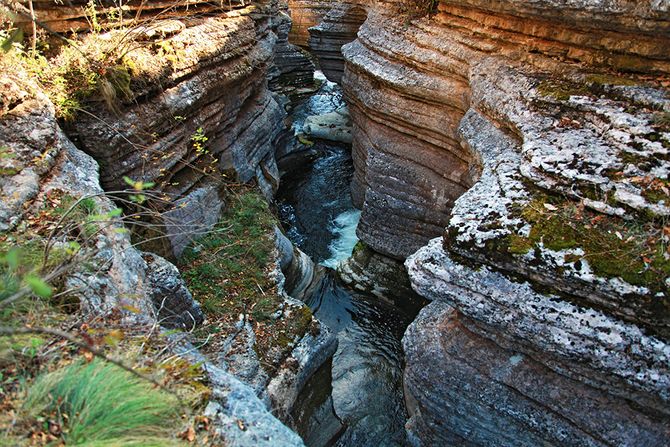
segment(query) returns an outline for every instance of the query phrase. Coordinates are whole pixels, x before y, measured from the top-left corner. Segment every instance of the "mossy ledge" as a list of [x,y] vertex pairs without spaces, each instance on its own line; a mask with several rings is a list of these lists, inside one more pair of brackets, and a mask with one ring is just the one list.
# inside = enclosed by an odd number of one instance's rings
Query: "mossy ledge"
[[276,250],[274,239],[274,231],[277,221],[263,196],[257,191],[247,186],[228,190],[227,197],[228,206],[217,225],[205,236],[195,241],[184,253],[178,262],[181,272],[195,298],[200,301],[207,316],[205,324],[195,332],[199,339],[210,341],[203,348],[203,352],[216,352],[225,338],[236,331],[236,324],[242,318],[252,324],[256,339],[254,348],[266,372],[272,375],[300,338],[309,330],[313,322],[312,314],[308,306],[289,306],[280,292],[274,275]]

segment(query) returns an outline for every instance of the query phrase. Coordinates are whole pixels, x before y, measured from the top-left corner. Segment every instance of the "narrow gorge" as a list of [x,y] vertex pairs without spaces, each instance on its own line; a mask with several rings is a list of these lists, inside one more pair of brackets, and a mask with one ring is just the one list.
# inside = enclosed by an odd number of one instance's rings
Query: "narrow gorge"
[[219,446],[670,446],[670,0],[271,0],[214,2],[203,0],[2,0],[0,79],[0,369],[0,445]]

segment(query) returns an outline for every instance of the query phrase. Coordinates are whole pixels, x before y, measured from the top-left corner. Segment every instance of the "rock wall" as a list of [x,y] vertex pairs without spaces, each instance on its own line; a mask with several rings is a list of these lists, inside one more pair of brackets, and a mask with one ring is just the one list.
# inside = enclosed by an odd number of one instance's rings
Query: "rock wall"
[[[185,8],[171,8],[163,21],[153,16],[171,5],[164,2],[143,2],[128,10],[147,21],[120,35],[134,50],[124,54],[117,64],[100,72],[99,83],[111,82],[115,94],[108,96],[102,87],[83,101],[84,107],[73,121],[56,121],[54,106],[37,86],[23,83],[26,74],[6,77],[7,67],[2,66],[4,92],[1,99],[0,134],[10,154],[2,159],[0,230],[9,232],[36,220],[45,197],[55,189],[77,198],[91,194],[102,212],[112,210],[114,191],[133,189],[128,180],[155,183],[146,193],[148,206],[161,213],[169,244],[154,247],[170,256],[178,256],[183,248],[218,221],[224,205],[221,190],[222,180],[256,181],[269,198],[277,187],[278,175],[274,157],[277,142],[284,129],[285,107],[313,89],[313,64],[286,39],[291,23],[276,1],[236,6],[233,10],[192,2]],[[264,373],[253,350],[255,337],[250,323],[242,324],[239,346],[249,351],[221,352],[216,364],[207,362],[213,393],[207,413],[230,445],[302,445],[302,441],[270,412],[271,403],[286,418],[306,381],[336,349],[336,338],[315,319],[309,332],[292,342],[296,344],[274,378]],[[80,300],[85,311],[95,313],[128,308],[128,320],[189,330],[203,322],[203,313],[182,280],[176,267],[156,254],[136,250],[120,221],[101,232],[88,251],[99,269],[90,272],[90,264],[67,273],[66,284]],[[83,3],[75,1],[60,9],[52,9],[50,2],[34,2],[38,19],[53,30],[75,25],[83,16]],[[298,296],[309,284],[313,269],[310,259],[296,251],[297,259],[289,259],[290,286]],[[272,274],[284,299],[280,314],[304,312],[306,306],[286,295],[279,259]],[[112,30],[81,38],[84,46],[116,40],[121,32]],[[187,341],[177,337],[186,347],[182,354],[198,362],[203,358]],[[129,215],[135,205],[127,201]]]
[[332,0],[288,0],[288,5],[293,24],[290,31],[289,38],[290,42],[301,47],[308,47],[310,35],[308,30],[312,27],[318,25],[336,2]]
[[[34,2],[36,16],[41,25],[52,30],[93,28],[96,32],[84,36],[78,44],[95,60],[92,68],[99,77],[96,92],[78,92],[85,110],[63,128],[80,148],[94,157],[100,165],[102,187],[108,191],[119,191],[128,188],[127,179],[156,183],[151,205],[160,214],[167,238],[148,247],[168,257],[178,256],[193,238],[209,229],[217,220],[223,204],[219,189],[223,179],[245,182],[255,179],[267,197],[271,198],[278,185],[278,172],[273,154],[284,128],[285,107],[313,92],[317,86],[313,80],[314,66],[304,54],[287,40],[291,22],[286,10],[286,2],[273,0],[250,5],[240,2],[217,6],[197,1],[186,5],[156,1],[124,3],[122,8],[98,5],[94,10],[84,2],[73,2],[55,8],[50,2]],[[125,21],[134,25],[130,32],[115,29]],[[15,9],[24,19],[23,9],[18,5]],[[99,88],[107,82],[108,89]]]
[[402,2],[381,2],[370,10],[370,19],[360,28],[358,40],[342,48],[347,62],[343,82],[355,126],[354,153],[356,172],[352,192],[358,205],[364,208],[358,235],[376,251],[402,259],[442,232],[447,223],[454,200],[471,187],[480,170],[477,155],[462,147],[457,130],[460,121],[472,103],[470,70],[487,58],[498,57],[533,67],[546,78],[550,73],[574,71],[578,64],[589,65],[596,75],[607,69],[662,73],[668,70],[668,58],[662,52],[667,34],[664,6],[640,5],[634,2],[619,6],[587,7],[578,2],[570,9],[570,24],[559,19],[566,12],[552,2],[501,2],[493,6],[470,2],[451,1],[439,3],[439,13],[416,20],[401,14]]
[[274,21],[274,26],[277,39],[274,48],[274,65],[269,74],[269,86],[272,91],[279,92],[289,98],[291,105],[295,105],[317,91],[319,86],[314,77],[315,68],[306,51],[298,47],[291,37],[290,32],[296,24],[290,18],[289,4],[285,0],[280,2],[280,9]]
[[[139,251],[131,241],[122,218],[111,217],[107,219],[93,219],[100,227],[91,237],[82,237],[78,228],[92,224],[87,221],[77,222],[76,230],[56,230],[51,237],[52,251],[62,250],[74,238],[79,241],[79,248],[70,261],[44,272],[50,282],[62,281],[68,296],[80,300],[84,318],[114,312],[122,313],[124,324],[139,331],[154,330],[156,325],[183,330],[177,333],[166,333],[167,349],[202,366],[209,376],[212,394],[205,414],[211,418],[214,428],[229,445],[242,446],[274,445],[303,446],[300,437],[277,419],[270,410],[268,392],[259,393],[229,370],[224,370],[208,361],[188,341],[188,332],[203,322],[204,316],[199,304],[192,296],[174,265],[156,254]],[[7,243],[22,241],[23,236],[31,238],[20,248],[26,253],[39,237],[46,237],[52,228],[58,229],[57,222],[46,221],[44,207],[56,207],[53,197],[90,198],[97,213],[103,215],[117,207],[100,186],[99,168],[95,160],[74,145],[59,126],[53,105],[36,84],[29,83],[27,73],[11,73],[3,66],[0,70],[0,82],[5,88],[0,96],[0,137],[3,142],[0,213],[0,227],[4,251]],[[297,366],[281,371],[280,383],[287,384],[287,390],[272,390],[271,394],[277,405],[290,408],[297,393],[308,377],[335,349],[336,341],[326,327],[302,338],[291,356]],[[294,302],[293,307],[305,306]]]
[[344,59],[342,53],[342,46],[353,41],[356,37],[359,28],[367,18],[366,9],[356,2],[336,2],[319,24],[309,29],[309,49],[317,56],[321,70],[330,81],[340,83],[344,69]]
[[[17,243],[27,254],[40,237],[49,237],[52,251],[57,251],[72,240],[72,235],[65,229],[58,228],[57,222],[50,222],[54,229],[46,234],[36,223],[41,219],[49,223],[43,212],[45,206],[55,206],[49,203],[50,197],[90,198],[98,213],[103,214],[115,208],[114,204],[103,192],[99,184],[97,163],[74,145],[62,131],[56,119],[53,105],[24,72],[12,73],[3,68],[0,73],[4,88],[0,100],[0,137],[3,143],[3,174],[0,178],[2,197],[0,204],[0,226],[4,243]],[[79,238],[79,251],[74,253],[71,263],[57,276],[58,270],[48,272],[53,281],[62,280],[80,302],[85,313],[101,314],[126,307],[138,309],[137,313],[126,312],[125,318],[133,322],[152,322],[158,320],[168,327],[189,328],[202,322],[203,315],[199,305],[185,288],[178,271],[161,257],[141,252],[132,244],[129,235],[118,230],[124,226],[120,219],[112,219],[107,223],[102,221],[94,234],[84,240]]]
[[355,41],[342,47],[345,63],[342,81],[353,120],[355,176],[351,192],[363,212],[357,234],[376,252],[402,259],[420,249],[405,262],[415,291],[432,301],[405,333],[405,388],[410,414],[408,434],[415,445],[666,445],[670,423],[669,264],[667,219],[670,133],[667,122],[670,55],[661,50],[669,46],[670,4],[664,2],[455,1],[441,1],[433,11],[409,10],[403,2],[387,1],[364,6],[368,15]]
[[[273,154],[275,140],[281,130],[285,112],[267,88],[269,71],[273,64],[273,52],[276,39],[273,18],[278,14],[276,1],[222,14],[195,19],[185,18],[164,23],[177,31],[165,39],[157,32],[154,45],[167,48],[165,57],[155,57],[153,70],[161,74],[150,82],[139,76],[130,78],[130,93],[114,111],[100,103],[93,103],[91,113],[82,114],[66,128],[81,148],[96,158],[101,165],[101,183],[106,190],[119,190],[127,188],[123,177],[155,183],[159,191],[170,197],[165,214],[165,225],[172,245],[159,251],[178,256],[191,238],[208,229],[218,218],[223,203],[216,191],[223,176],[233,173],[243,182],[256,178],[269,196],[277,186],[278,176]],[[129,52],[129,58],[137,65],[143,56],[141,52]]]

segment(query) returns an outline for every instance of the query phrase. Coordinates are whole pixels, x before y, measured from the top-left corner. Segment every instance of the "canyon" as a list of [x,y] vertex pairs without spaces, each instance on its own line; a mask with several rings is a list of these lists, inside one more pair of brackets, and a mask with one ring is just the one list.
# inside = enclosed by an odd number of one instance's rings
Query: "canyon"
[[[99,266],[94,275],[83,266],[68,270],[64,280],[86,315],[103,315],[120,309],[128,326],[159,325],[184,331],[168,335],[170,351],[205,370],[212,393],[204,413],[226,445],[491,445],[662,446],[670,439],[670,157],[670,1],[452,0],[409,2],[402,0],[303,0],[213,3],[195,0],[187,2],[129,1],[116,20],[104,7],[96,14],[119,23],[81,46],[128,48],[111,66],[96,65],[99,90],[80,97],[75,119],[63,115],[64,103],[49,95],[48,83],[20,69],[1,68],[0,137],[13,156],[2,157],[0,229],[10,235],[29,227],[54,194],[93,198],[100,212],[114,212],[120,190],[147,196],[152,211],[135,222],[118,220],[97,235],[93,245],[82,248]],[[282,221],[271,225],[271,259],[263,272],[273,290],[257,283],[263,298],[276,296],[267,323],[242,313],[216,320],[190,281],[193,243],[213,233],[222,215],[235,206],[229,185],[254,184]],[[87,1],[77,0],[64,5],[30,1],[41,27],[54,33],[94,31]],[[212,350],[195,348],[194,329],[212,327],[212,321],[224,328]],[[358,241],[349,259],[328,258],[338,234],[349,244],[354,226]],[[16,24],[31,32],[28,2],[18,2]],[[273,327],[289,333],[265,350],[259,348]],[[364,380],[372,362],[387,376]],[[327,107],[303,108],[317,96]],[[309,190],[308,172],[322,189]],[[67,64],[63,54],[50,63]],[[125,213],[138,204],[125,201]]]

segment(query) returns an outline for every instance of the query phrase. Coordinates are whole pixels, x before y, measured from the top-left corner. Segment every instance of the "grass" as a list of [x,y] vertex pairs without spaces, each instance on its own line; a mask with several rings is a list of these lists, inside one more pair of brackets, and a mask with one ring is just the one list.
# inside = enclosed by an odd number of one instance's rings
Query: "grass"
[[45,420],[51,427],[51,434],[62,433],[61,438],[69,445],[177,445],[167,437],[170,421],[178,416],[178,407],[176,398],[158,389],[116,366],[97,359],[87,363],[79,361],[60,369],[39,376],[29,388],[23,408],[29,416],[38,420]]
[[274,228],[277,222],[262,195],[254,190],[243,188],[229,194],[229,207],[213,230],[186,250],[179,261],[180,269],[194,297],[200,301],[207,315],[208,323],[196,333],[203,339],[209,337],[214,340],[204,350],[216,351],[218,341],[233,332],[239,315],[244,315],[252,323],[256,336],[255,348],[265,368],[270,372],[274,371],[283,357],[287,355],[296,336],[300,337],[309,329],[312,322],[312,314],[306,306],[284,312],[281,318],[273,318],[274,314],[285,301],[277,290],[277,284],[270,274],[275,266]]

